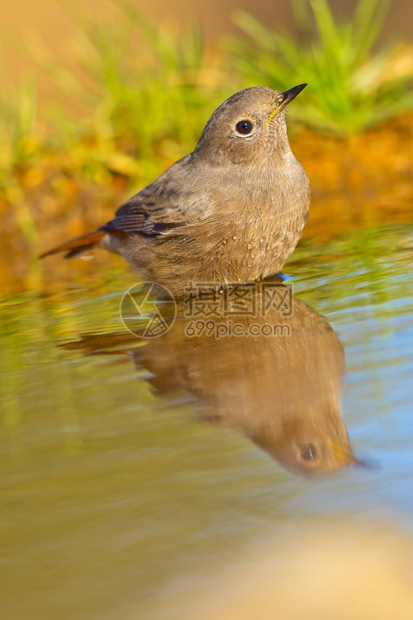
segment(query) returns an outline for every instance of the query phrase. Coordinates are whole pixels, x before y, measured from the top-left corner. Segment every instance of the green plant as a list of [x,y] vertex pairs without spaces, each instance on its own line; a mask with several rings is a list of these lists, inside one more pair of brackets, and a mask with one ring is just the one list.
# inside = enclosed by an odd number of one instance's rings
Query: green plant
[[15,220],[30,254],[36,254],[37,248],[37,233],[32,211],[24,195],[19,178],[22,172],[35,164],[39,154],[39,145],[42,141],[42,133],[37,112],[37,92],[35,82],[26,80],[17,88],[8,88],[0,92],[0,192],[12,207]]
[[333,132],[339,135],[350,135],[361,131],[383,120],[413,109],[413,98],[411,89],[413,82],[413,52],[410,48],[388,45],[376,52],[374,47],[391,0],[359,0],[353,17],[349,22],[334,17],[326,0],[293,0],[297,25],[302,34],[299,38],[267,28],[246,12],[238,12],[234,21],[250,38],[249,42],[236,38],[229,43],[237,69],[248,85],[264,84],[282,91],[301,82],[310,83],[305,95],[291,106],[290,114],[312,127]]
[[[0,187],[5,188],[10,181],[9,172],[33,164],[41,136],[40,125],[37,112],[37,95],[36,84],[31,80],[26,80],[18,87],[3,87],[0,92]],[[3,76],[3,84],[8,82]]]
[[[190,28],[186,32],[172,33],[144,19],[132,5],[125,1],[114,2],[106,1],[106,10],[98,17],[84,10],[79,2],[59,0],[76,27],[71,56],[61,64],[38,44],[35,48],[8,40],[9,45],[46,71],[65,96],[65,110],[59,102],[57,115],[67,116],[76,111],[79,117],[74,129],[58,120],[60,147],[63,138],[67,148],[72,148],[82,138],[88,144],[84,166],[101,165],[113,172],[147,179],[159,172],[159,168],[164,166],[164,159],[174,160],[191,150],[199,137],[201,128],[216,105],[237,88],[223,71],[216,59],[205,51],[200,28]],[[61,125],[66,128],[65,134],[60,130]]]

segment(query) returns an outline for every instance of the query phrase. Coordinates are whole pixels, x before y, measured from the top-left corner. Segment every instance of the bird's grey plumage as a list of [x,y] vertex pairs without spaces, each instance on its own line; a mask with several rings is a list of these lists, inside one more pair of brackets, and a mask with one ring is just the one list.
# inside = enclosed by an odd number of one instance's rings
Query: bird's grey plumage
[[[310,185],[305,171],[291,152],[286,129],[285,106],[305,85],[283,93],[264,87],[255,87],[238,92],[222,104],[210,118],[194,151],[171,166],[156,180],[126,202],[119,208],[114,219],[100,229],[105,235],[101,242],[106,248],[119,252],[148,280],[164,284],[176,295],[181,295],[189,281],[212,281],[222,283],[257,280],[279,272],[298,242],[307,218],[310,201]],[[244,119],[253,125],[252,133],[241,135],[235,127]],[[71,256],[83,248],[78,239],[75,246],[66,243],[55,250],[67,250]],[[85,236],[85,247],[92,245]]]

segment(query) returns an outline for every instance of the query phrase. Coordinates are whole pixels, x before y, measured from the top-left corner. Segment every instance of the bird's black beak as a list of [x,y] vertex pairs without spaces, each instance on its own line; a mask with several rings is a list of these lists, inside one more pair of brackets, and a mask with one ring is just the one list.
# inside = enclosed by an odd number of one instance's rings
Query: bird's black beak
[[303,89],[307,86],[307,82],[296,86],[280,94],[277,99],[277,104],[284,106],[288,104],[300,94]]
[[380,468],[380,464],[379,461],[370,457],[369,459],[359,459],[355,457],[354,456],[353,463],[356,467],[361,467],[367,469],[376,469]]
[[270,113],[268,119],[268,123],[298,95],[308,84],[304,83],[296,86],[284,92],[279,94],[275,102],[276,106]]

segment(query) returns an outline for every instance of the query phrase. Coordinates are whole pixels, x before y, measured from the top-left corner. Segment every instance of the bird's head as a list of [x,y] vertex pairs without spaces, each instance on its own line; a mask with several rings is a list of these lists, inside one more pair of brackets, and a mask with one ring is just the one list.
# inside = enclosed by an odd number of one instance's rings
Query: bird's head
[[288,470],[296,474],[312,476],[317,474],[330,473],[352,465],[367,465],[362,461],[358,460],[353,453],[344,423],[339,412],[326,412],[318,411],[316,415],[301,415],[285,420],[281,426],[276,428],[276,432],[270,428],[254,437],[254,441],[268,452]]
[[259,160],[263,161],[272,155],[282,157],[290,151],[286,129],[285,111],[288,104],[305,88],[306,84],[301,84],[283,92],[279,92],[266,87],[254,87],[240,91],[228,99],[216,110],[207,123],[194,153],[208,156],[208,161],[213,165],[220,165],[224,163],[241,164],[254,164]]

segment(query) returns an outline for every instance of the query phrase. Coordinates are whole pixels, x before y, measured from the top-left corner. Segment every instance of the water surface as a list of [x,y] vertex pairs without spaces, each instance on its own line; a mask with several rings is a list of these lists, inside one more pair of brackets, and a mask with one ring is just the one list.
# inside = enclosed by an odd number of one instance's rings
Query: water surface
[[[105,272],[98,272],[93,279],[83,273],[69,285],[57,282],[42,295],[26,293],[1,297],[0,356],[2,433],[0,460],[1,467],[2,615],[14,620],[154,618],[185,617],[187,602],[203,594],[214,580],[223,581],[229,566],[233,583],[247,560],[261,570],[255,552],[268,550],[283,563],[292,543],[306,545],[314,535],[323,549],[332,547],[326,524],[335,524],[335,543],[346,549],[356,531],[362,541],[375,531],[373,546],[379,548],[387,539],[410,541],[413,512],[413,420],[412,415],[413,287],[412,280],[413,224],[363,229],[322,245],[302,243],[285,269],[294,287],[295,296],[327,319],[345,348],[347,370],[342,405],[343,417],[354,453],[375,467],[350,467],[315,479],[297,476],[283,469],[269,454],[236,430],[214,426],[201,421],[195,394],[155,394],[148,369],[135,364],[130,349],[141,344],[124,330],[117,311],[122,293],[136,282],[123,264],[108,262]],[[351,572],[363,571],[362,563],[356,562]]]

